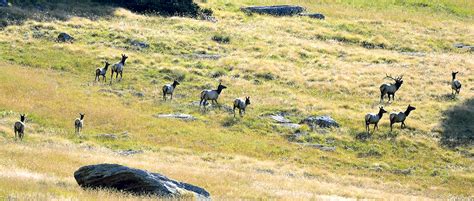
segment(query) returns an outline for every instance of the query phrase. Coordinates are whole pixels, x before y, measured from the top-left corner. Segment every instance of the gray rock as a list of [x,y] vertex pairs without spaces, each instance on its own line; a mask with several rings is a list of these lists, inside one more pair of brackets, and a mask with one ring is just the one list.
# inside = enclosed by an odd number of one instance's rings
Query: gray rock
[[474,52],[474,46],[467,44],[459,43],[457,43],[452,46],[456,47],[454,48],[465,49],[472,52],[473,50]]
[[142,41],[134,40],[130,40],[129,43],[133,46],[143,49],[149,48],[151,46],[147,43]]
[[140,97],[140,98],[145,97],[145,93],[143,92],[137,91],[136,91],[132,92],[132,94],[133,96]]
[[74,172],[74,176],[78,184],[83,188],[108,188],[140,195],[151,195],[169,198],[178,198],[192,193],[197,199],[210,199],[210,194],[204,189],[200,187],[170,179],[163,175],[138,169],[131,168],[116,164],[99,164],[97,165],[84,166]]
[[304,14],[300,14],[300,16],[307,16],[311,18],[324,20],[325,19],[325,15],[318,13],[302,13]]
[[292,129],[298,129],[302,126],[301,125],[294,123],[281,123],[283,124],[278,124],[284,127],[286,127]]
[[412,168],[409,168],[405,169],[396,169],[392,171],[394,174],[403,175],[411,175],[412,173]]
[[333,119],[329,116],[311,116],[304,119],[299,123],[301,124],[305,124],[309,125],[312,129],[316,129],[317,127],[324,128],[339,127],[339,124]]
[[453,46],[456,48],[463,48],[465,45],[462,43],[455,43]]
[[268,116],[275,121],[277,123],[283,124],[287,124],[291,123],[291,121],[283,116],[284,115],[279,114],[276,114]]
[[64,33],[60,33],[57,38],[57,41],[60,42],[73,42],[74,40],[74,38],[70,35],[66,33],[62,32]]
[[240,9],[244,12],[249,13],[264,14],[276,16],[293,16],[302,13],[305,9],[304,7],[291,5],[277,5],[275,6],[259,6],[243,7]]
[[307,146],[318,149],[324,151],[326,151],[331,152],[336,150],[336,147],[334,146],[326,146],[319,144],[303,143],[296,143],[303,146]]
[[140,154],[144,152],[141,150],[134,150],[130,149],[128,150],[123,150],[117,151],[117,153],[124,156],[128,156],[138,154]]
[[219,21],[213,16],[207,15],[203,15],[205,16],[202,16],[202,19],[213,23],[217,23]]
[[159,118],[172,118],[184,120],[190,120],[188,121],[195,120],[197,119],[193,116],[188,114],[157,114],[155,115],[154,116],[154,117]]
[[152,84],[158,84],[158,81],[155,79],[154,79],[149,83]]
[[474,52],[474,46],[465,46],[462,48],[466,49],[471,52]]

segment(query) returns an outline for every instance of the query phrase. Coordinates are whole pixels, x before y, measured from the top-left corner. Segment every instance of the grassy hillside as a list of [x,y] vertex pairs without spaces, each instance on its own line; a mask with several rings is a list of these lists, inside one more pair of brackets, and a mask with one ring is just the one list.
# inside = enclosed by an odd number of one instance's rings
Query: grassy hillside
[[[2,144],[0,154],[0,198],[39,199],[62,199],[73,198],[100,200],[135,199],[130,195],[107,191],[84,191],[77,186],[71,174],[81,166],[102,162],[117,163],[159,172],[206,188],[215,199],[275,199],[388,198],[396,199],[466,197],[474,195],[473,151],[474,111],[474,85],[472,52],[455,48],[454,43],[474,44],[474,3],[466,0],[447,0],[429,1],[417,0],[368,2],[356,0],[322,1],[291,0],[281,1],[232,1],[209,0],[196,2],[202,7],[213,9],[218,23],[187,18],[138,15],[124,9],[79,3],[75,6],[59,5],[46,12],[31,8],[0,8],[1,19],[0,42],[0,140]],[[409,103],[417,107],[407,121],[408,129],[400,130],[399,125],[390,133],[388,115],[381,121],[380,130],[367,140],[359,140],[365,131],[363,116],[369,112],[377,112],[379,105],[379,88],[386,74],[404,75],[405,83],[397,93],[396,102],[383,104],[388,111],[404,110]],[[248,96],[253,100],[244,119],[235,118],[224,108],[202,112],[196,104],[201,90],[216,87],[220,81],[227,86],[218,102],[230,107],[234,98]],[[309,133],[292,141],[295,131],[275,124],[266,116],[278,112],[289,113],[288,118],[296,122],[310,115],[330,115],[341,124],[341,128],[312,131],[304,125],[299,131]],[[322,21],[301,17],[248,16],[238,10],[242,5],[298,4],[306,7],[308,11],[325,13],[327,19]],[[103,61],[118,62],[122,53],[129,55],[122,83],[94,83],[95,68],[103,66]],[[24,142],[14,142],[12,126],[19,113],[28,113],[26,138]],[[174,79],[182,81],[172,102],[162,102],[161,87]],[[451,99],[451,72],[456,70],[463,85],[460,96]],[[185,113],[197,117],[196,121],[157,119],[154,114]],[[81,137],[74,134],[73,121],[79,112],[85,113],[85,129]],[[299,145],[293,142],[314,143],[337,147],[334,153]],[[67,32],[77,39],[74,43],[56,43],[55,38],[61,32]],[[127,149],[144,150],[142,154],[123,156],[116,153]],[[200,59],[195,57],[202,54],[221,55],[220,59]],[[132,40],[149,43],[149,48],[133,47]],[[118,139],[103,139],[100,134],[116,134]],[[212,39],[220,37],[231,39],[224,43]]]

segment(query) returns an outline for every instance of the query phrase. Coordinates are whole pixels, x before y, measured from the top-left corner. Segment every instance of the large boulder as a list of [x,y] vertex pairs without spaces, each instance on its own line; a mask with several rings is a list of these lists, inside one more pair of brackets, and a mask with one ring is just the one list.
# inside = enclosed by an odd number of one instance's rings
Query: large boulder
[[324,128],[339,127],[339,124],[333,119],[329,116],[311,116],[304,119],[299,123],[302,124],[306,124],[312,128],[313,129],[318,128],[316,127]]
[[99,164],[82,167],[75,172],[74,176],[78,184],[83,188],[109,188],[140,195],[152,195],[169,198],[177,198],[185,196],[193,195],[198,199],[210,199],[210,194],[205,189],[189,184],[173,180],[157,173],[152,173],[143,170],[131,168],[116,164]]
[[304,7],[291,5],[278,5],[274,6],[259,6],[243,7],[240,9],[244,12],[249,13],[264,14],[278,16],[290,16],[297,15],[303,12],[305,9]]

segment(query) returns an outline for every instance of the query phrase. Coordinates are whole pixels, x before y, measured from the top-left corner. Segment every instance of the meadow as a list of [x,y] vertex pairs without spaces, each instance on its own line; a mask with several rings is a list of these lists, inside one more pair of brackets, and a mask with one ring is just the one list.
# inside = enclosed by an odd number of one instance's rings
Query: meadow
[[[471,198],[474,193],[473,151],[474,111],[474,85],[472,52],[454,47],[455,43],[474,44],[474,2],[466,0],[383,0],[374,2],[358,0],[266,0],[258,1],[205,0],[196,2],[202,7],[213,9],[217,23],[183,17],[166,17],[136,14],[125,9],[75,2],[73,7],[63,4],[53,6],[46,12],[33,8],[0,8],[1,19],[0,42],[0,143],[0,198],[26,200],[75,199],[84,200],[149,199],[106,190],[87,191],[79,188],[72,177],[73,172],[83,165],[107,162],[116,163],[158,172],[206,188],[215,199],[312,199],[316,200],[361,198],[392,199],[424,199]],[[401,130],[398,124],[391,133],[387,114],[381,122],[380,129],[368,139],[359,139],[365,134],[364,114],[378,111],[381,84],[390,80],[384,79],[386,74],[403,75],[405,81],[393,103],[382,103],[388,111],[403,111],[409,103],[417,108],[406,121],[408,128]],[[220,81],[227,86],[219,99],[220,103],[230,107],[234,98],[250,96],[252,101],[244,118],[234,118],[227,110],[215,108],[203,113],[197,106],[200,90],[216,87]],[[260,15],[246,15],[239,10],[243,5],[295,4],[305,6],[309,12],[322,12],[328,17],[324,21],[303,17],[275,17]],[[341,124],[340,128],[312,130],[304,125],[298,131],[309,134],[295,137],[295,130],[277,125],[267,115],[285,112],[294,123],[310,115],[329,115]],[[103,66],[103,61],[118,62],[122,53],[129,55],[122,82],[94,82],[95,69]],[[14,141],[12,126],[22,112],[28,116],[26,138],[23,142]],[[181,82],[172,101],[164,102],[161,98],[161,87],[175,79]],[[197,117],[196,122],[154,118],[154,114],[185,113]],[[451,95],[451,71],[459,71],[458,79],[464,84],[460,95],[453,99]],[[74,134],[73,122],[80,112],[85,113],[85,129],[81,136]],[[335,152],[327,152],[295,143],[313,143],[337,147]],[[70,33],[76,40],[72,43],[58,43],[54,40],[60,32]],[[124,156],[117,153],[128,149],[145,151],[139,155]],[[133,41],[146,42],[150,46],[145,48],[132,45]],[[198,55],[219,55],[220,59],[201,59]],[[103,138],[101,134],[115,134],[117,139]]]

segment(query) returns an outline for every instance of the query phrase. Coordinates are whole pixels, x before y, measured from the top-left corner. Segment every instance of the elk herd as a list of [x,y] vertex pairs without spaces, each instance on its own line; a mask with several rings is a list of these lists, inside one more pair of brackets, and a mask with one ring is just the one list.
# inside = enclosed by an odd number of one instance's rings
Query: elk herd
[[[392,79],[395,83],[385,83],[380,86],[380,103],[384,102],[384,96],[388,96],[388,101],[395,101],[395,94],[401,87],[403,83],[403,76],[393,77],[387,74],[385,78]],[[220,83],[218,84],[217,89],[211,90],[201,90],[199,106],[205,109],[209,101],[216,105],[220,105],[217,101],[223,90],[228,88]],[[407,108],[404,112],[393,112],[389,114],[390,130],[391,132],[393,128],[393,124],[400,123],[402,129],[406,127],[405,122],[410,113],[417,108],[410,105]],[[378,124],[385,113],[389,113],[380,105],[378,113],[369,113],[365,115],[365,124],[367,133],[370,134],[369,125],[374,124],[374,132],[378,128]],[[114,73],[116,81],[121,81],[123,77],[123,72],[128,55],[122,54],[119,62],[112,65],[111,68],[111,72],[110,83],[112,84]],[[241,118],[245,113],[247,106],[251,104],[250,97],[247,96],[243,99],[238,98],[233,101],[233,115],[236,116],[236,109],[238,109]],[[26,117],[25,113],[20,115],[20,121],[14,122],[14,127],[15,139],[19,138],[21,141],[24,136]],[[181,83],[175,80],[170,84],[166,84],[162,87],[163,99],[165,102],[167,99],[168,94],[171,100],[173,99],[173,95],[178,85]],[[105,67],[95,69],[95,81],[99,82],[101,77],[104,82],[106,82],[106,75],[110,65],[110,62],[104,61]],[[452,72],[451,89],[452,87],[452,96],[454,97],[460,93],[461,86],[462,86],[460,81],[456,79],[457,72]],[[84,125],[84,118],[85,114],[79,112],[79,118],[75,119],[74,124],[76,134],[80,134]],[[120,79],[117,78],[120,74]]]

